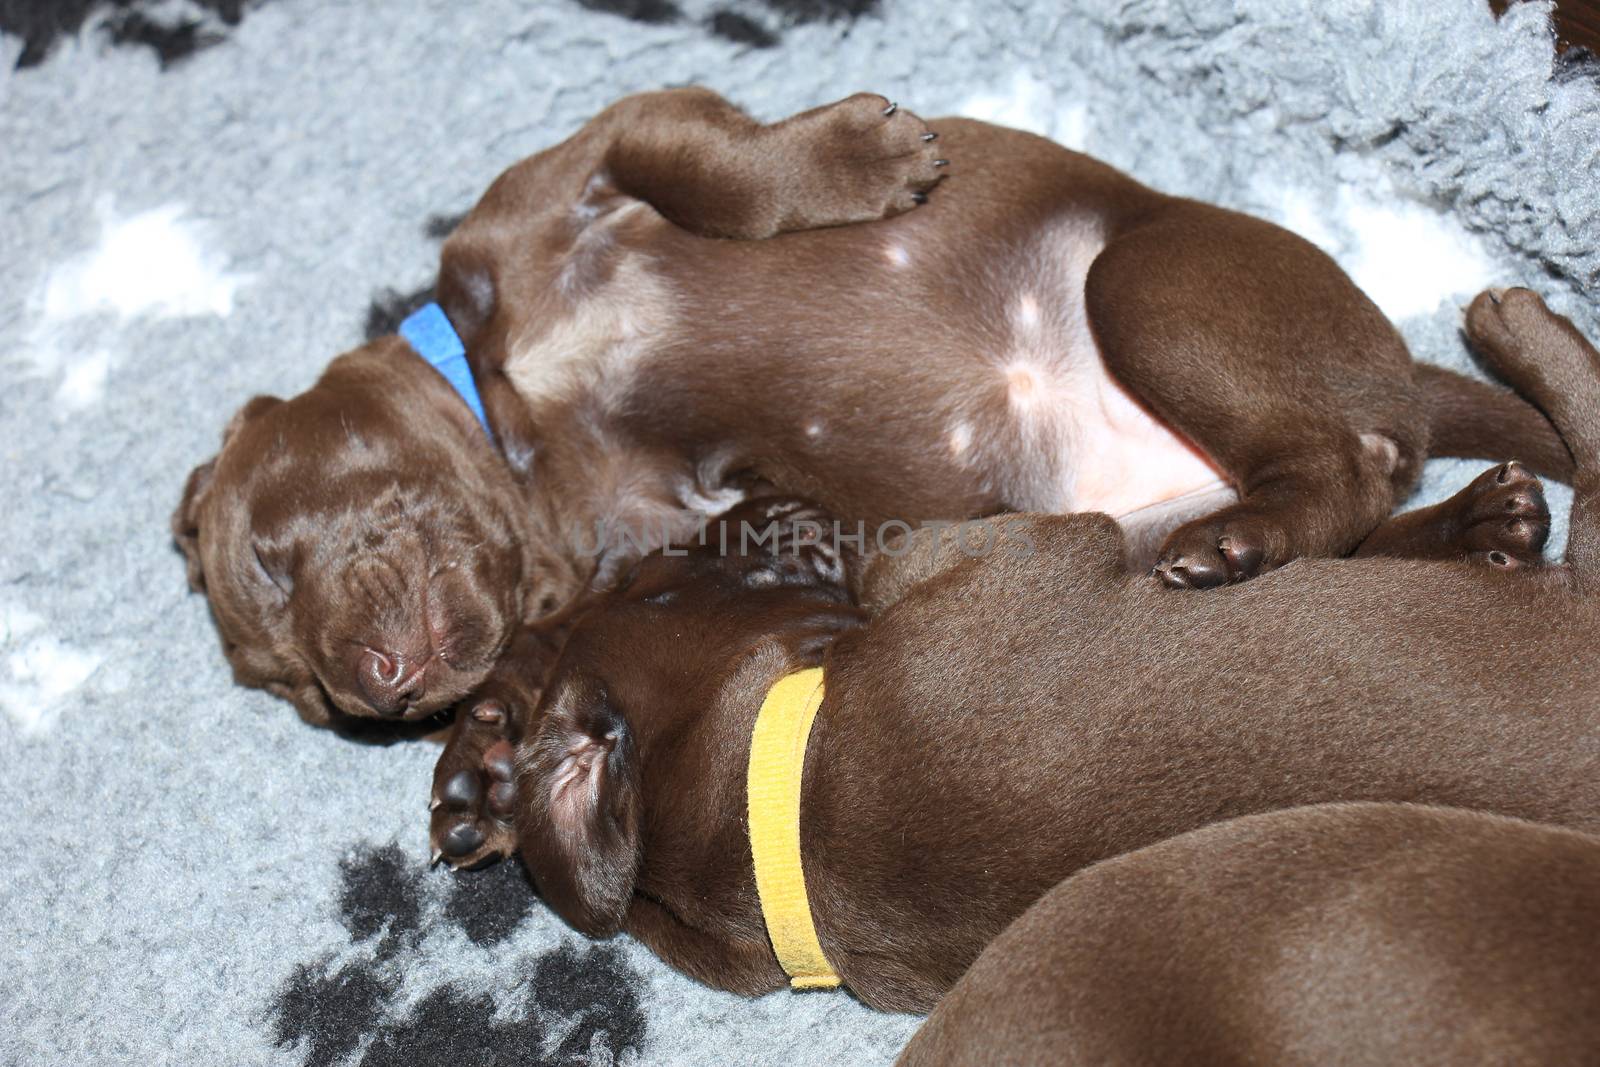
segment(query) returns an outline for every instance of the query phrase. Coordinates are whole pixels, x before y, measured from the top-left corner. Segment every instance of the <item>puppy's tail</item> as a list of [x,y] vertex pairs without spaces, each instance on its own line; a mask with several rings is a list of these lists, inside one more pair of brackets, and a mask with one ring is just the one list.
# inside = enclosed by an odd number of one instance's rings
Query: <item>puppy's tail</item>
[[1431,430],[1429,455],[1437,456],[1484,458],[1494,460],[1516,459],[1540,475],[1571,483],[1574,467],[1573,458],[1550,420],[1535,406],[1508,389],[1432,365],[1417,364],[1417,380],[1422,392]]

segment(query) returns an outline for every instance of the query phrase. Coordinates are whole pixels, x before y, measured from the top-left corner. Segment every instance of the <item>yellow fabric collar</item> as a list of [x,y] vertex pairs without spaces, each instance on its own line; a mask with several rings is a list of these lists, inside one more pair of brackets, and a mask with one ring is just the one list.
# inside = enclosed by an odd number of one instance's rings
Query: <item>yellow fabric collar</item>
[[823,671],[819,666],[781,678],[767,694],[755,723],[748,772],[748,819],[757,886],[764,920],[773,948],[794,989],[834,988],[843,981],[826,960],[817,937],[806,892],[801,859],[799,823],[802,779],[807,742],[817,711],[824,698]]

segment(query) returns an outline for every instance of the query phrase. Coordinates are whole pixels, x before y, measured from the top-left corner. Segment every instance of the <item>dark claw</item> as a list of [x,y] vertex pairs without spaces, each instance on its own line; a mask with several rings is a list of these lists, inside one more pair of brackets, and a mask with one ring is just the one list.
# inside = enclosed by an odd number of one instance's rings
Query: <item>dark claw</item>
[[442,791],[443,800],[454,808],[469,808],[477,802],[481,794],[477,775],[470,771],[461,771],[450,777],[446,782]]
[[931,142],[937,140],[938,136],[936,132],[929,131],[921,135],[921,140],[924,142]]
[[935,167],[943,167],[948,165],[949,163],[948,159],[944,159],[935,159],[932,165]]
[[1184,568],[1175,566],[1164,570],[1157,568],[1151,572],[1167,585],[1176,588],[1191,588],[1191,583],[1187,572]]
[[437,866],[443,857],[443,852],[438,849],[434,849],[431,854],[430,867]]
[[1218,547],[1228,562],[1235,576],[1254,574],[1259,569],[1265,552],[1257,545],[1238,545],[1230,537],[1224,537],[1219,540]]
[[896,102],[892,102],[883,110],[882,114],[886,117],[894,115],[898,109],[898,105]]
[[1192,558],[1184,561],[1157,565],[1156,573],[1163,583],[1171,588],[1198,589],[1212,588],[1226,584],[1230,580],[1224,565],[1218,565]]
[[472,824],[462,823],[452,828],[445,837],[442,846],[444,852],[452,857],[462,857],[468,855],[482,845],[485,839],[483,833]]
[[925,193],[919,192],[914,192],[912,195],[913,202],[920,205],[928,202],[928,197]]

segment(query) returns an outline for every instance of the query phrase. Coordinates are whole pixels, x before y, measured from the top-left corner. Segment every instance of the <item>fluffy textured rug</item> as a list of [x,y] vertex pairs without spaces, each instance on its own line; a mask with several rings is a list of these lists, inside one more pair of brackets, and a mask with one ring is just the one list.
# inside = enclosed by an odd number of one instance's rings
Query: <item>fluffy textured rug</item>
[[[201,599],[188,595],[165,525],[187,470],[213,451],[226,418],[250,394],[302,389],[328,358],[388,321],[430,282],[439,235],[503,166],[560,138],[618,94],[673,83],[706,82],[769,118],[865,87],[931,115],[960,111],[1034,128],[1108,159],[1152,184],[1278,218],[1329,248],[1396,319],[1421,358],[1464,366],[1457,305],[1485,284],[1530,283],[1591,332],[1600,332],[1600,74],[1583,59],[1556,65],[1544,3],[1518,5],[1498,24],[1480,0],[1021,0],[998,4],[855,0],[398,0],[378,5],[286,0],[0,0],[0,195],[6,217],[0,269],[0,432],[7,502],[0,520],[0,844],[9,872],[0,913],[0,1059],[7,1063],[867,1064],[889,1062],[918,1021],[868,1012],[843,992],[738,1000],[673,976],[628,940],[589,945],[550,918],[511,866],[461,878],[427,870],[424,807],[434,749],[421,744],[363,745],[302,726],[286,704],[232,686]],[[1431,463],[1423,500],[1465,481],[1477,464]]]

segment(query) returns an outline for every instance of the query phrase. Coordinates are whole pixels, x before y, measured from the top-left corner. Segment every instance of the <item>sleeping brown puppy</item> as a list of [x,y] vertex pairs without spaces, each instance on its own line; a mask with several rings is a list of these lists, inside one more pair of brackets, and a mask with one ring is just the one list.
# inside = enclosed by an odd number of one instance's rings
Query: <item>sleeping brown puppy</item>
[[1172,1064],[1265,1067],[1390,1064],[1411,1067],[1593,1063],[1600,1052],[1600,920],[1600,839],[1585,834],[1462,810],[1387,804],[1313,806],[1241,818],[1195,831],[1093,866],[1056,886],[993,941],[939,1005],[899,1059],[900,1067],[1167,1067]]
[[562,143],[503,173],[444,247],[437,292],[482,394],[487,435],[459,395],[398,336],[341,355],[309,391],[286,401],[258,397],[231,422],[218,458],[193,472],[173,524],[196,586],[206,589],[236,678],[287,697],[313,723],[343,715],[422,718],[455,703],[483,679],[517,626],[625,573],[635,560],[758,488],[814,497],[848,526],[923,521],[1018,511],[1113,513],[1171,585],[1209,586],[1247,577],[1301,555],[1343,555],[1364,538],[1410,489],[1426,454],[1515,455],[1541,473],[1562,475],[1571,462],[1545,421],[1508,392],[1412,363],[1397,333],[1331,260],[1307,242],[1257,219],[1156,193],[1101,164],[1028,134],[961,119],[924,122],[866,94],[765,126],[702,89],[625,98]]
[[[753,877],[746,778],[756,715],[778,681],[821,664],[826,680],[814,728],[801,746],[797,842],[810,914],[827,964],[868,1004],[895,1011],[929,1009],[1007,924],[1064,878],[1088,865],[1226,818],[1313,803],[1381,799],[1464,807],[1591,831],[1600,829],[1600,597],[1600,354],[1527,290],[1474,301],[1467,330],[1492,363],[1551,416],[1578,461],[1566,568],[1516,570],[1400,559],[1301,560],[1254,581],[1198,597],[1174,592],[1124,567],[1124,535],[1106,515],[1010,516],[985,552],[973,555],[957,534],[916,538],[915,552],[877,560],[864,585],[871,618],[849,601],[837,556],[825,541],[798,554],[721,554],[717,545],[643,559],[628,586],[575,626],[533,715],[520,720],[491,705],[463,718],[482,757],[474,780],[440,799],[434,831],[446,844],[459,825],[493,850],[496,813],[513,813],[518,846],[547,903],[583,933],[629,931],[677,968],[717,987],[756,994],[784,984]],[[790,528],[821,516],[772,504],[765,507]]]

